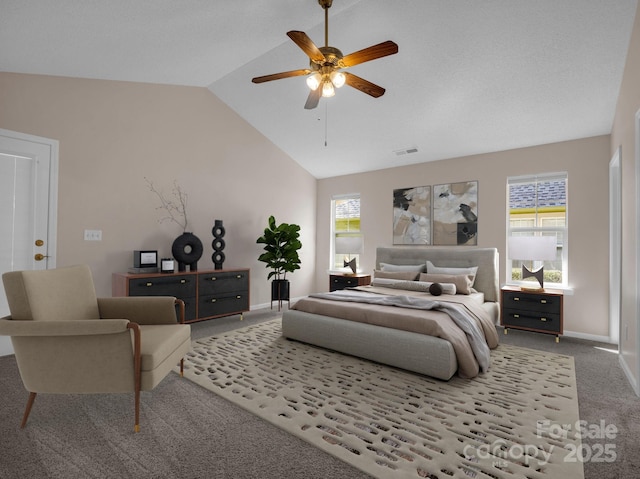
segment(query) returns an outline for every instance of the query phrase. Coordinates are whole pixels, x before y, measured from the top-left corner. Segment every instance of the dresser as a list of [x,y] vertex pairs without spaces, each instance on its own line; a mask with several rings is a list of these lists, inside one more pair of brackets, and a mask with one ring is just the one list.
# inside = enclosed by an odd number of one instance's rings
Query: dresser
[[335,274],[330,274],[330,282],[329,286],[331,291],[341,290],[349,287],[353,287],[367,285],[371,284],[371,275],[365,274],[351,274],[337,273]]
[[187,272],[142,274],[120,273],[112,273],[112,296],[173,296],[185,302],[185,322],[192,322],[238,314],[242,315],[245,311],[249,311],[249,269],[222,269]]
[[537,332],[555,335],[558,343],[559,336],[563,334],[563,292],[559,290],[545,289],[541,291],[529,291],[525,289],[522,290],[518,287],[506,286],[501,289],[501,324],[504,328],[504,333],[507,334],[510,328]]

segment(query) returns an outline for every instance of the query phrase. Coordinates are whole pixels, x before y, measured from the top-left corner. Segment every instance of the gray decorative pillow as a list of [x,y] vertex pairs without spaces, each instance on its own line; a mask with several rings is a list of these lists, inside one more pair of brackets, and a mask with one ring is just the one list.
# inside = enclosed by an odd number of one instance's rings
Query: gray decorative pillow
[[418,278],[419,272],[409,271],[386,271],[374,270],[374,278],[394,279],[408,281],[414,281]]
[[457,294],[462,294],[467,295],[472,293],[473,275],[470,274],[454,275],[421,273],[418,281],[425,282],[451,283],[455,284]]
[[[436,283],[416,281],[408,281],[397,279],[378,278],[373,280],[372,285],[375,286],[379,286],[410,291],[425,292],[430,292],[431,287]],[[451,295],[456,295],[456,286],[452,283],[438,283],[441,287],[441,293]]]
[[412,265],[398,265],[386,263],[380,263],[380,267],[382,271],[389,272],[408,271],[412,271],[420,273],[426,271],[426,265],[422,264]]
[[475,277],[477,274],[478,266],[466,267],[442,267],[436,266],[430,261],[426,261],[426,272],[429,274],[438,274],[461,275],[466,275],[470,274],[474,276],[473,277],[471,287],[475,281]]

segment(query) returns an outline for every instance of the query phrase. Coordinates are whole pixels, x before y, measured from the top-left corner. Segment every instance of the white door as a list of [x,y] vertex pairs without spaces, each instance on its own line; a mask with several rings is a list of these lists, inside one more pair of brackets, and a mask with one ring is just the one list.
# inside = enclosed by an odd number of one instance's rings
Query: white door
[[[0,274],[8,271],[28,269],[45,269],[55,267],[57,194],[57,173],[58,141],[32,136],[0,129]],[[0,355],[13,354],[9,338],[0,336]],[[10,314],[3,289],[0,298],[0,317]]]
[[610,239],[609,243],[610,251],[610,269],[609,276],[610,280],[609,293],[609,338],[612,343],[619,344],[621,323],[620,322],[621,298],[621,273],[622,269],[621,249],[622,245],[621,236],[622,221],[621,198],[621,148],[618,148],[610,162],[609,169],[609,205]]

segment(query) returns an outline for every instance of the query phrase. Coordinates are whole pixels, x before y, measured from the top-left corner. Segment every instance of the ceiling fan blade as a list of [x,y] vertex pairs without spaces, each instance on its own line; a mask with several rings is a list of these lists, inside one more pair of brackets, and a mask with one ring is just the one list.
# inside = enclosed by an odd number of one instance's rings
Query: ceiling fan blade
[[312,71],[308,69],[300,69],[296,70],[267,75],[253,78],[252,81],[254,83],[261,83],[280,79],[298,76],[308,75]]
[[381,43],[350,54],[343,57],[340,63],[342,67],[350,67],[365,62],[377,59],[386,56],[394,54],[398,52],[398,45],[391,41],[386,41]]
[[311,90],[308,97],[304,107],[306,109],[312,109],[316,108],[319,102],[321,95],[321,88],[319,87],[315,90]]
[[385,89],[366,80],[362,78],[347,72],[343,72],[345,76],[345,83],[350,86],[359,90],[375,98],[377,98],[381,96],[385,93]]
[[286,33],[307,55],[312,61],[317,62],[323,62],[325,59],[325,57],[319,49],[308,36],[304,32],[300,31],[290,31]]

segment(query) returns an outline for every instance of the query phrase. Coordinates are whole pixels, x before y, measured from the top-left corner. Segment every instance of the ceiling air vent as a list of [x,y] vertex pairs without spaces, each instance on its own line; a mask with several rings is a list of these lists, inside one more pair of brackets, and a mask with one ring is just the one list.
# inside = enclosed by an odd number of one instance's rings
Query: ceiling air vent
[[418,151],[417,147],[409,147],[411,148],[407,148],[398,150],[394,150],[394,152],[396,155],[397,156],[402,156],[402,155],[415,153]]

